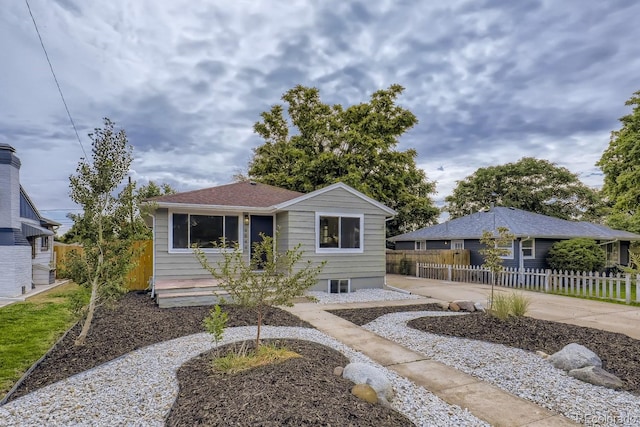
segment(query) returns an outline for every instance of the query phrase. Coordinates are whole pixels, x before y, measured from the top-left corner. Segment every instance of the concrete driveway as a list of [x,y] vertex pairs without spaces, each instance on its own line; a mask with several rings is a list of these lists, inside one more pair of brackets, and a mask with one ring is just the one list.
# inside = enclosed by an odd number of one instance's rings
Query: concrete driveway
[[[494,287],[494,293],[508,294],[515,291],[524,293],[532,301],[527,316],[544,320],[548,320],[622,333],[640,340],[640,307],[548,294],[530,291],[515,290],[510,288]],[[485,305],[491,293],[491,286],[487,285],[442,281],[397,275],[387,275],[387,284],[391,286],[409,291],[414,294],[433,298],[444,301],[463,299],[481,302]]]

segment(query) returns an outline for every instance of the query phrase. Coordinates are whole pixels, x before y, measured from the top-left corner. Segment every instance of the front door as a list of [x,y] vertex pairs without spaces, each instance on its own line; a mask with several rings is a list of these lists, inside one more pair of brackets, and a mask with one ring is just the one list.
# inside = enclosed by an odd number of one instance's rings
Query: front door
[[[262,241],[262,235],[272,237],[274,236],[273,223],[273,216],[268,216],[252,215],[250,223],[250,237],[251,257],[253,260],[254,252],[254,244]],[[255,267],[258,271],[263,269],[263,265],[260,264]],[[262,263],[266,262],[266,254],[262,254]]]

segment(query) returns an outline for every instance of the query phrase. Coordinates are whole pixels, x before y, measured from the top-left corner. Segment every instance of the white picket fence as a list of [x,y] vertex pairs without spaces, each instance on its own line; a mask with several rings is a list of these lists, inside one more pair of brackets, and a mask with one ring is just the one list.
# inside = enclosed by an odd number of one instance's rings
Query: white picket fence
[[[539,269],[528,269],[504,268],[498,275],[495,282],[496,285],[510,288],[585,297],[620,301],[629,304],[633,302],[640,303],[640,296],[636,287],[640,280],[640,274],[622,274],[608,275],[604,273],[590,272],[574,272]],[[416,277],[449,281],[488,284],[492,284],[492,272],[480,266],[472,266],[416,263]]]

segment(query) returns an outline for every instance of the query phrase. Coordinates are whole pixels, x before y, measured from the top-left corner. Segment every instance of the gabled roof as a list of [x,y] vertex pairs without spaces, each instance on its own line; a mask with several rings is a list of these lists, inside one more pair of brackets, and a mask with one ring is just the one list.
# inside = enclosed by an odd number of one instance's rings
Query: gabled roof
[[570,221],[513,208],[495,207],[487,211],[479,212],[401,235],[390,238],[391,241],[438,240],[465,239],[480,239],[484,230],[496,232],[498,227],[506,227],[517,237],[564,239],[583,237],[601,240],[640,240],[640,235],[620,230],[615,230],[605,226],[586,222]]
[[170,208],[174,207],[191,208],[219,209],[270,212],[285,210],[291,206],[335,189],[340,188],[384,211],[387,215],[392,216],[396,214],[394,210],[371,198],[343,183],[339,182],[306,194],[252,181],[244,181],[220,186],[151,198],[147,201],[161,208]]
[[359,198],[360,198],[382,210],[388,215],[393,216],[397,214],[396,211],[373,199],[345,184],[341,182],[338,182],[314,191],[310,193],[304,194],[297,198],[286,201],[275,206],[278,209],[284,209],[291,206],[311,198],[339,188],[344,190]]
[[152,198],[148,200],[155,203],[160,207],[168,207],[176,205],[200,205],[203,207],[238,207],[267,208],[303,195],[303,193],[301,193],[265,184],[248,181],[245,181],[214,187],[168,195]]

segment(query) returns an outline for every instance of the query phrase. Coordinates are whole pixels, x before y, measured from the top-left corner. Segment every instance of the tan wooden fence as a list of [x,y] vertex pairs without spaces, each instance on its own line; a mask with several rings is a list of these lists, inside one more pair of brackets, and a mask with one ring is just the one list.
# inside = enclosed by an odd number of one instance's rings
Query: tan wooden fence
[[[149,284],[149,280],[153,273],[153,240],[143,240],[134,242],[134,248],[139,249],[139,253],[138,257],[135,261],[135,266],[129,275],[127,286],[128,290],[144,290],[148,288]],[[82,253],[83,249],[81,245],[65,245],[55,244],[54,248],[57,278],[62,278],[59,273],[63,271],[62,267],[70,252],[75,250]]]
[[[637,291],[640,280],[640,274],[608,274],[595,272],[579,272],[559,271],[546,269],[532,269],[504,268],[498,275],[495,281],[495,285],[511,288],[599,299],[613,300],[629,304],[633,302],[640,303],[640,295]],[[493,275],[491,271],[480,266],[458,265],[450,265],[431,263],[418,263],[416,267],[416,277],[459,282],[491,284]]]
[[425,250],[421,251],[409,250],[387,250],[386,255],[386,273],[393,274],[416,275],[416,267],[417,263],[443,264],[448,265],[470,265],[470,250]]

